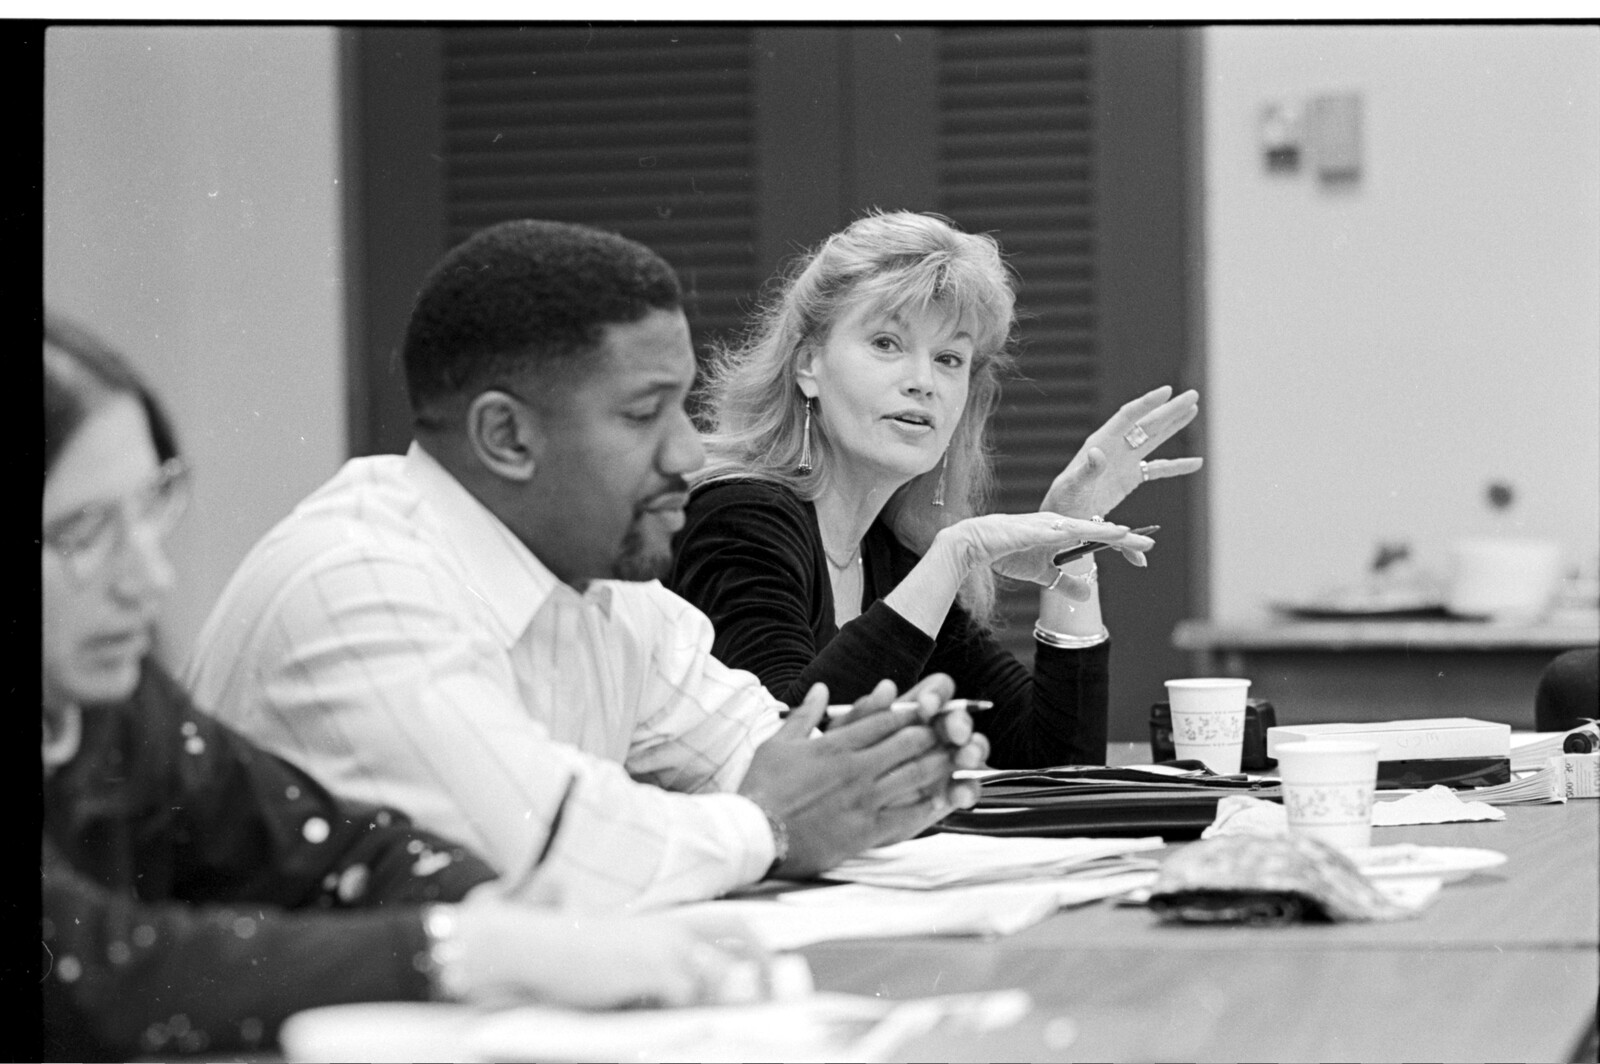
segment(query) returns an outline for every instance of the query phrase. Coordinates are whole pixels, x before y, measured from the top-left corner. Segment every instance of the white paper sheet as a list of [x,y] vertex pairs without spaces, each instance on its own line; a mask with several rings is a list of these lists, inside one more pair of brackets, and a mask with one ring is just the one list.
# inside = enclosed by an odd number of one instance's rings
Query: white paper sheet
[[467,1040],[477,1059],[500,1061],[818,1061],[867,1062],[888,1060],[903,1043],[941,1026],[979,1032],[1011,1026],[1031,1009],[1031,1000],[1020,989],[897,1001],[855,995],[820,994],[801,1000],[760,1005],[597,1013],[538,1008],[511,1009],[486,1019]]
[[1055,877],[933,890],[913,890],[853,884],[842,884],[778,895],[768,900],[725,900],[681,906],[671,911],[691,921],[701,915],[738,918],[755,938],[772,951],[791,950],[820,941],[915,936],[1005,936],[1037,923],[1061,908],[1117,896],[1152,884],[1157,873],[1153,868],[1089,877]]
[[1119,838],[1072,838],[998,837],[941,833],[870,850],[835,867],[825,875],[830,880],[912,889],[930,889],[1065,874],[1096,862],[1136,861],[1121,872],[1151,865],[1132,856],[1165,847],[1161,837]]
[[[1473,801],[1463,802],[1451,789],[1442,785],[1434,785],[1426,790],[1412,793],[1400,799],[1375,801],[1372,810],[1372,826],[1379,827],[1504,819],[1505,813],[1483,802]],[[1287,814],[1282,805],[1243,795],[1228,795],[1219,801],[1215,820],[1202,832],[1202,838],[1238,834],[1273,835],[1288,832]]]
[[386,1002],[331,1006],[291,1015],[281,1030],[280,1043],[286,1061],[826,1061],[869,1062],[889,1060],[905,1042],[934,1030],[980,1033],[1013,1025],[1032,1008],[1024,991],[1012,989],[898,1001],[856,995],[816,994],[792,1000],[748,1005],[687,1008],[588,1011],[532,1006],[486,1011],[466,1005]]

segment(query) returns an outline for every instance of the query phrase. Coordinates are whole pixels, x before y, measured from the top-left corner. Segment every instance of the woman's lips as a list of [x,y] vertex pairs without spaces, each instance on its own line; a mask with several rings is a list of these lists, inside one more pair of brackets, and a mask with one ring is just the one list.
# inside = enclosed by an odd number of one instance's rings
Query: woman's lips
[[919,439],[933,433],[933,425],[901,420],[895,417],[891,416],[885,419],[894,429],[906,436]]
[[147,628],[129,631],[103,633],[90,637],[81,644],[81,650],[86,663],[92,667],[105,668],[120,668],[143,657],[150,650],[151,640]]

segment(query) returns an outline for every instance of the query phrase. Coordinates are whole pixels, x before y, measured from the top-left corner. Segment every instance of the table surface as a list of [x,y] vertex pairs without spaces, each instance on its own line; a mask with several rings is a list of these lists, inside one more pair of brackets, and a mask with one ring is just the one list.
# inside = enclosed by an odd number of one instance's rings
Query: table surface
[[[1383,924],[1310,924],[1271,928],[1163,925],[1146,909],[1102,902],[1070,909],[1013,935],[994,939],[914,938],[825,942],[803,948],[818,988],[894,999],[1016,988],[1029,992],[1034,1008],[1013,1027],[978,1035],[937,1031],[899,1048],[894,1059],[942,1061],[1558,1061],[1593,1058],[1596,1006],[1600,993],[1600,800],[1575,800],[1562,805],[1505,807],[1505,821],[1374,829],[1374,844],[1408,842],[1501,850],[1509,859],[1499,868],[1450,884],[1418,918]],[[1121,743],[1109,750],[1112,764],[1147,760],[1146,744]],[[382,1032],[364,1032],[368,1060],[372,1051],[386,1044]],[[409,1060],[421,1049],[414,1030],[403,1036]],[[452,1014],[429,1005],[426,1027]]]
[[[1374,845],[1401,842],[1494,849],[1508,854],[1506,865],[1445,886],[1438,900],[1416,919],[1384,924],[1299,925],[1275,929],[1161,925],[1148,910],[1099,903],[1063,912],[1034,927],[998,940],[912,939],[822,943],[805,949],[819,988],[896,997],[1018,987],[1031,993],[1036,1007],[1023,1024],[979,1037],[935,1035],[907,1047],[903,1059],[976,1060],[1567,1060],[1592,1028],[1600,991],[1600,801],[1505,808],[1505,821],[1374,829]],[[1145,757],[1143,744],[1116,744],[1111,761]]]

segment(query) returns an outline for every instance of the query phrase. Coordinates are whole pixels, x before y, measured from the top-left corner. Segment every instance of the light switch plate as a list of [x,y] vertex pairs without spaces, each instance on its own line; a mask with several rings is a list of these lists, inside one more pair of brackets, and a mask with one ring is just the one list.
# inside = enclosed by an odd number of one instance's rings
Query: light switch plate
[[1361,176],[1361,98],[1356,92],[1316,96],[1309,102],[1306,115],[1306,139],[1312,164],[1323,183],[1338,184],[1358,181]]

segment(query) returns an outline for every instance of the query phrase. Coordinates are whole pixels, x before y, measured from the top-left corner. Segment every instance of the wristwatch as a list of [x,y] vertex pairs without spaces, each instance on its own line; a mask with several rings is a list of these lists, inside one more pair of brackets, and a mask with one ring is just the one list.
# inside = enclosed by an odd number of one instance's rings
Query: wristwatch
[[456,906],[452,904],[433,904],[425,907],[422,914],[423,927],[428,941],[427,970],[434,1000],[459,1001],[466,999],[466,990],[462,965],[462,944],[456,936]]

